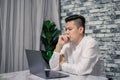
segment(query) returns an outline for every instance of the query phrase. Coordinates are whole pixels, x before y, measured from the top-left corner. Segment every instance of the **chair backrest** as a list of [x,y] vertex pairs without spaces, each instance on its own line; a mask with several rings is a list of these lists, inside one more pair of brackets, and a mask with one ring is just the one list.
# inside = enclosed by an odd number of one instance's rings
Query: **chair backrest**
[[98,61],[95,65],[91,74],[97,76],[105,76],[105,71],[104,66],[103,62],[104,63],[102,59],[98,60]]

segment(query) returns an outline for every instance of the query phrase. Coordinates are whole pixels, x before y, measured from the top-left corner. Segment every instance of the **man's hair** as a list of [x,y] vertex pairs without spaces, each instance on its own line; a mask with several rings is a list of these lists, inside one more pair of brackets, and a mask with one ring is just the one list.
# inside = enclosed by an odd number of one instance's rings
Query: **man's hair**
[[74,22],[77,27],[81,27],[81,25],[84,29],[83,34],[85,31],[85,18],[83,16],[79,15],[75,15],[77,14],[69,16],[66,18],[65,17],[65,21],[66,23],[70,21],[74,21]]

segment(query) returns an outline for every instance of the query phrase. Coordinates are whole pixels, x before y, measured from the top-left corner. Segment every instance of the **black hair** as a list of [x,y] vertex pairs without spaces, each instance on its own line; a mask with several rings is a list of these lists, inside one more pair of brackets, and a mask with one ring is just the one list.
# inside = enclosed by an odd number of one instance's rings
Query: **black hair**
[[84,29],[83,34],[85,31],[85,18],[83,16],[75,14],[76,15],[67,16],[69,17],[65,18],[65,21],[66,23],[70,21],[74,21],[76,26],[78,27],[82,26]]

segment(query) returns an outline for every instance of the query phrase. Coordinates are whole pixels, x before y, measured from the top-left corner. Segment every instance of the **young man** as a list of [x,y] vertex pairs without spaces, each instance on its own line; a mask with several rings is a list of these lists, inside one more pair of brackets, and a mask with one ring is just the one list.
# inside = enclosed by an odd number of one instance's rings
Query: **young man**
[[100,53],[99,48],[97,42],[92,38],[88,36],[86,36],[84,35],[85,29],[85,18],[83,16],[77,15],[74,15],[70,16],[65,19],[66,23],[66,27],[65,25],[66,30],[66,34],[65,35],[61,35],[60,34],[59,39],[53,54],[51,58],[49,64],[50,62],[50,68],[54,70],[60,70],[71,73],[81,75],[86,75],[90,74],[95,75],[101,75],[101,71],[99,67],[101,66],[97,65],[98,61],[99,63]]

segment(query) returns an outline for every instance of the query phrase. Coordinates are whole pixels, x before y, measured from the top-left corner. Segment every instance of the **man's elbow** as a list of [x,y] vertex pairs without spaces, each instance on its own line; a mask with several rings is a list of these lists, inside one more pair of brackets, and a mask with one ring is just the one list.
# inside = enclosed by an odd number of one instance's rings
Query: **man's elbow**
[[49,63],[51,71],[52,70],[59,70],[59,64],[54,64],[50,59]]
[[82,75],[80,76],[91,74],[92,70],[93,69],[87,69],[83,68],[85,69],[76,69],[75,72],[77,75]]

